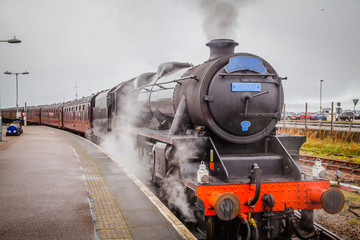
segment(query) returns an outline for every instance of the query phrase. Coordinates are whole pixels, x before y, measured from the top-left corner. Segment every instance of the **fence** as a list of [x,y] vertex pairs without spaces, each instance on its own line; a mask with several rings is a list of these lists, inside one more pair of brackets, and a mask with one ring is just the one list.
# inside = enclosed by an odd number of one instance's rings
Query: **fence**
[[349,131],[360,132],[360,122],[325,122],[318,120],[310,121],[312,120],[306,120],[308,121],[302,120],[281,120],[277,125],[277,127],[290,128],[301,128],[306,130],[309,129],[323,130],[334,131]]

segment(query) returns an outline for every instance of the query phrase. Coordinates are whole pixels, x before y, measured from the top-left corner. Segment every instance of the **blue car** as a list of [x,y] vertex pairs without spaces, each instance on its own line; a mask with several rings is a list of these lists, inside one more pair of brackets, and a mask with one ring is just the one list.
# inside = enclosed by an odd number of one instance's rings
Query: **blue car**
[[309,119],[314,120],[321,120],[324,121],[322,120],[327,120],[327,117],[325,115],[321,115],[317,113],[314,113],[310,114],[311,118]]
[[6,133],[6,136],[14,136],[14,135],[18,136],[22,134],[23,133],[22,124],[22,120],[20,119],[14,119],[10,122],[12,123],[8,126]]
[[318,118],[319,118],[323,121],[326,121],[327,119],[328,118],[324,115],[319,115]]

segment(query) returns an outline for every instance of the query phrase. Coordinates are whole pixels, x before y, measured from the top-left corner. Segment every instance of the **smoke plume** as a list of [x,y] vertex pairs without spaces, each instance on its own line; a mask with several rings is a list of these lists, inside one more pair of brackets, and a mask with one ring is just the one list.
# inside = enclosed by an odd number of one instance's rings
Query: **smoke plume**
[[240,27],[239,18],[239,14],[241,9],[247,6],[250,0],[198,0],[197,4],[201,13],[203,17],[203,29],[208,39],[209,40],[219,38],[224,38],[237,39],[236,33]]

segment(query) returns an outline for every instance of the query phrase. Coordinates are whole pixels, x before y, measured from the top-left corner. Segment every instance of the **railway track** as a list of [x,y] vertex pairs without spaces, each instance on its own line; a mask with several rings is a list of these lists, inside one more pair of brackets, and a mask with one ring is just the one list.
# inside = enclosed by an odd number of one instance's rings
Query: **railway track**
[[[349,155],[337,153],[329,153],[331,152],[327,153],[334,156],[340,156],[345,157],[350,159],[358,157],[358,156],[353,155]],[[315,152],[315,150],[307,149],[303,148],[299,149],[302,151],[309,152]]]
[[331,159],[318,157],[306,155],[299,155],[299,159],[301,163],[308,165],[313,165],[315,164],[315,160],[317,159],[321,160],[323,167],[328,170],[340,170],[348,173],[352,173],[358,175],[360,175],[360,163],[351,162],[342,160]]

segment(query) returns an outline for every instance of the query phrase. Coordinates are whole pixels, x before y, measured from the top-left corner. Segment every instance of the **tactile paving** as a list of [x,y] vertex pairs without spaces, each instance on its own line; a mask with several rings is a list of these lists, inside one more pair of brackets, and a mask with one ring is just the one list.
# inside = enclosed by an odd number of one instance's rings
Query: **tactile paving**
[[96,223],[95,228],[99,239],[120,239],[122,240],[133,239],[122,216],[119,208],[113,195],[110,190],[99,169],[93,159],[80,144],[79,144],[68,136],[67,138],[73,147],[81,163],[89,193],[89,197],[92,203],[93,215]]

